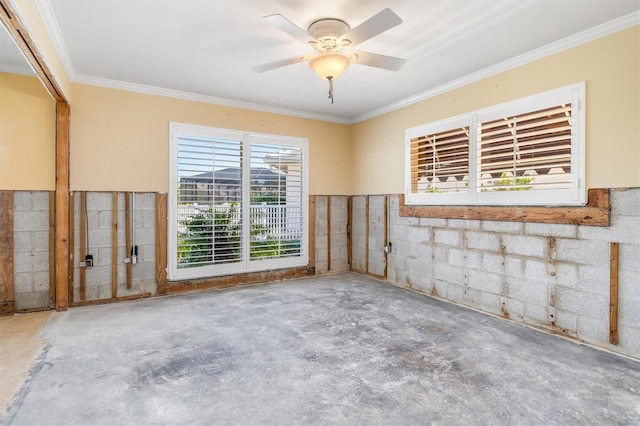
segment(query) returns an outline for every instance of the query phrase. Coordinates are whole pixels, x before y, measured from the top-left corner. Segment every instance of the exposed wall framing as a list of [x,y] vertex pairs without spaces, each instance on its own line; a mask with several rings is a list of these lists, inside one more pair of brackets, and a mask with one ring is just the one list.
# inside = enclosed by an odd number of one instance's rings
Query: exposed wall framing
[[0,316],[13,314],[14,308],[14,242],[13,233],[14,191],[0,191]]

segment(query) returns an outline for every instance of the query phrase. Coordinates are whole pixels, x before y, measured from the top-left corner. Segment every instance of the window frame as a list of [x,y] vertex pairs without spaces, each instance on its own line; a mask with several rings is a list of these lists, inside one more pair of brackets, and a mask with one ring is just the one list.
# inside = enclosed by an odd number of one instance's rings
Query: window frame
[[[195,279],[241,273],[245,273],[306,266],[309,260],[308,246],[309,208],[308,175],[309,177],[308,139],[227,129],[183,123],[169,122],[169,159],[170,169],[169,174],[167,252],[167,279],[174,280]],[[301,204],[302,218],[299,256],[268,259],[253,259],[249,256],[250,244],[250,217],[249,210],[243,213],[242,256],[240,262],[207,265],[187,268],[178,268],[177,256],[178,240],[178,142],[181,135],[220,139],[240,140],[243,152],[241,165],[243,177],[242,205],[244,209],[251,206],[251,160],[250,147],[252,143],[269,144],[299,148],[302,152],[301,177]]]
[[[503,206],[507,205],[558,206],[577,206],[586,204],[585,161],[586,142],[585,121],[585,82],[575,84],[507,102],[482,109],[409,128],[405,132],[405,200],[407,205],[486,205]],[[570,102],[572,108],[571,119],[571,187],[563,189],[546,189],[530,191],[483,191],[478,187],[479,167],[478,161],[480,147],[479,135],[482,123],[503,117],[519,115],[559,105]],[[449,193],[420,193],[412,192],[411,139],[463,126],[469,126],[470,131],[469,144],[469,168],[468,183],[469,191]]]

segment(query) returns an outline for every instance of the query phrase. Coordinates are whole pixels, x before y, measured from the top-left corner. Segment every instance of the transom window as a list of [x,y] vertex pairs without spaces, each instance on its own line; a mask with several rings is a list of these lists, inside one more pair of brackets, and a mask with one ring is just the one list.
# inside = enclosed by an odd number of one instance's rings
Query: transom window
[[171,170],[169,218],[169,279],[193,278],[307,265],[308,259],[307,248],[307,141],[303,139],[249,133],[191,125],[171,123]]
[[405,199],[407,204],[552,205],[580,205],[586,203],[586,190],[584,182],[584,83],[582,83],[447,119],[406,130],[406,188]]

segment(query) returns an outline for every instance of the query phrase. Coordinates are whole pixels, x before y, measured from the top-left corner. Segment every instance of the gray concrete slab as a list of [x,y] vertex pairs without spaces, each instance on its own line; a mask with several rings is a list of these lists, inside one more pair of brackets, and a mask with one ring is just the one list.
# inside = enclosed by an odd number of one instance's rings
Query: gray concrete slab
[[353,274],[341,274],[258,286],[75,309],[54,315],[42,333],[48,347],[1,424],[17,425],[76,425],[205,424],[253,425],[316,424],[408,425],[413,424],[640,424],[640,362],[576,343]]

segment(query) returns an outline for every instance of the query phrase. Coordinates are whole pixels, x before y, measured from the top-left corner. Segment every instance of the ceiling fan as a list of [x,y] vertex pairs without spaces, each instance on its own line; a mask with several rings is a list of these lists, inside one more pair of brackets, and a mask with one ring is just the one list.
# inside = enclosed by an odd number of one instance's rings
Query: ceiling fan
[[352,63],[375,67],[393,71],[398,71],[407,60],[379,54],[353,50],[354,46],[378,35],[402,23],[402,19],[392,11],[387,8],[352,29],[347,23],[341,20],[332,18],[321,19],[312,23],[306,31],[296,25],[280,14],[269,15],[264,17],[267,22],[298,40],[314,48],[319,53],[315,55],[297,56],[275,61],[252,67],[253,70],[260,73],[281,67],[308,60],[311,68],[323,79],[329,80],[329,97],[333,104],[333,81]]

